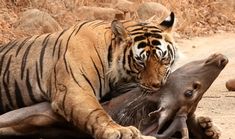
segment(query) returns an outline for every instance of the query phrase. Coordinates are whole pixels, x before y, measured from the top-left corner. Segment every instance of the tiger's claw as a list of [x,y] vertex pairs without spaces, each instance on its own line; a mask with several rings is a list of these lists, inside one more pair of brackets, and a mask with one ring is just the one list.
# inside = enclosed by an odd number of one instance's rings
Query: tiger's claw
[[104,132],[99,133],[97,139],[157,139],[154,137],[150,136],[146,136],[142,135],[138,129],[132,126],[125,127],[119,126],[118,127],[106,128]]

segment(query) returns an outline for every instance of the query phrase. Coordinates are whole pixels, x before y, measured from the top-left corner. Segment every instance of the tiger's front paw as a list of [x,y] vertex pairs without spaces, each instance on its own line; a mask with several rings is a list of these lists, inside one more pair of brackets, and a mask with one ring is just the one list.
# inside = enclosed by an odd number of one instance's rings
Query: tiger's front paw
[[155,137],[149,136],[143,136],[138,129],[132,126],[124,127],[120,126],[116,126],[114,127],[109,127],[104,130],[103,133],[99,134],[97,138],[100,139],[156,139]]
[[213,124],[211,118],[207,117],[198,117],[198,122],[201,127],[203,130],[205,134],[208,138],[209,139],[219,139],[219,138],[221,135],[221,133],[219,129],[214,125]]

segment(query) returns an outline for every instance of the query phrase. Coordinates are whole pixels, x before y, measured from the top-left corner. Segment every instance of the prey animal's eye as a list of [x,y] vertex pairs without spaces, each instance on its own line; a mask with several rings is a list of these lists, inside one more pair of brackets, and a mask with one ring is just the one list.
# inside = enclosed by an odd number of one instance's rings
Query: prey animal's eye
[[190,98],[193,96],[193,90],[187,90],[184,94],[185,97]]

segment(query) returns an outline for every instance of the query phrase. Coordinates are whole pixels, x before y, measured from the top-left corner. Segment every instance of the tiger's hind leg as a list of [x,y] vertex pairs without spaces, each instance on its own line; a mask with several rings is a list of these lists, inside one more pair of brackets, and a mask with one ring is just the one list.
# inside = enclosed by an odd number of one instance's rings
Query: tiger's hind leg
[[61,122],[65,121],[63,119],[53,112],[49,103],[47,102],[42,102],[44,103],[35,104],[35,105],[19,109],[8,112],[2,115],[0,115],[0,135],[17,135],[28,134],[33,132],[37,130],[38,129],[36,128],[49,126],[55,123]]

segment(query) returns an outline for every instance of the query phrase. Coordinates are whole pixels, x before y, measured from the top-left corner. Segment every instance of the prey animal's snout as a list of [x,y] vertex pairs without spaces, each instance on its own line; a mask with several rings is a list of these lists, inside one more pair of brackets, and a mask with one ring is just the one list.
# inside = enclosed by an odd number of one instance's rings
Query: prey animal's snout
[[206,60],[205,64],[208,65],[214,65],[218,67],[219,68],[224,68],[228,62],[228,61],[227,57],[221,54],[217,53],[212,55]]

